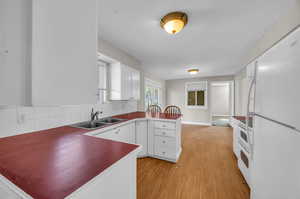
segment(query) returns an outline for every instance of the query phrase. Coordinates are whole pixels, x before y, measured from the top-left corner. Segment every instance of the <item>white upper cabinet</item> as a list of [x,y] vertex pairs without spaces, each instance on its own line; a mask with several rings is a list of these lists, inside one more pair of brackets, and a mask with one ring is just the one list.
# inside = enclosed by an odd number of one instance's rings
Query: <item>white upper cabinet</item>
[[129,88],[129,73],[127,68],[128,67],[120,63],[115,63],[110,65],[110,99],[113,100],[129,100],[130,97],[128,92]]
[[110,65],[110,91],[111,89],[110,95],[110,99],[113,100],[128,100],[132,99],[139,100],[140,98],[140,75],[139,71],[120,63],[115,63]]
[[98,77],[97,60],[97,0],[90,0],[80,1],[66,0],[62,1],[58,0],[33,0],[32,15],[32,105],[59,105],[82,104],[95,104],[97,100]]
[[131,98],[135,100],[140,100],[140,73],[139,71],[132,68],[130,68],[130,72],[131,78],[130,83],[131,81]]

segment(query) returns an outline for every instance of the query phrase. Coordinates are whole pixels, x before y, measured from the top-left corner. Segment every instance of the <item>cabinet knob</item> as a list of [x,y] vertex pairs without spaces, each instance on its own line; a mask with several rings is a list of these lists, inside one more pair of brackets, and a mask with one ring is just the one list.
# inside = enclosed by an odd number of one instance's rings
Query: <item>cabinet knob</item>
[[166,132],[162,132],[163,135],[166,135]]
[[165,141],[161,142],[165,144],[167,142]]
[[164,156],[166,152],[162,152],[162,153]]

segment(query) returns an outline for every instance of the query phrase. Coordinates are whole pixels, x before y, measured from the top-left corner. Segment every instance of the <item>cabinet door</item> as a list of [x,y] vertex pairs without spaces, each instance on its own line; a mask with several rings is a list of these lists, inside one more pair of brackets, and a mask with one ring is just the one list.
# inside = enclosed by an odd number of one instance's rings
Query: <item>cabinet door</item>
[[113,129],[111,130],[110,130],[103,132],[100,133],[95,135],[95,137],[106,139],[113,140],[117,141],[117,135],[116,137],[117,131],[117,129]]
[[132,83],[131,81],[132,87],[132,98],[135,100],[139,100],[140,98],[140,72],[134,69],[132,69],[132,73],[131,75],[132,81],[131,79]]
[[134,123],[130,123],[130,124],[125,125],[118,128],[119,130],[119,141],[128,143],[133,144],[135,144],[135,125]]
[[124,100],[129,100],[131,97],[131,75],[130,68],[128,66],[124,65],[122,65],[122,76],[121,80],[122,78],[121,84],[122,82],[121,88],[122,86],[121,95],[121,99]]
[[146,121],[137,121],[136,124],[136,143],[140,145],[142,145],[142,150],[139,154],[139,156],[143,156],[147,155],[148,151],[148,122]]
[[110,88],[110,99],[113,100],[121,100],[121,94],[122,86],[121,88],[122,83],[121,80],[122,74],[121,76],[122,71],[121,68],[121,64],[119,63],[113,63],[115,64],[111,64],[109,68],[109,74]]

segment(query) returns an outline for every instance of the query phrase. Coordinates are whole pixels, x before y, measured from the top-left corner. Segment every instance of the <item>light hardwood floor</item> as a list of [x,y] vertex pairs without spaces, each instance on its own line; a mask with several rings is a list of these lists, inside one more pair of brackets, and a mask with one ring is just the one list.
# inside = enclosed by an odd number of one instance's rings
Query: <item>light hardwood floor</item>
[[169,163],[165,161],[149,158],[138,159],[138,182],[138,199],[249,199],[249,189],[239,171],[237,167],[236,159],[233,154],[232,149],[232,129],[224,127],[211,127],[187,125],[183,125],[182,134],[182,138],[183,152],[177,164]]

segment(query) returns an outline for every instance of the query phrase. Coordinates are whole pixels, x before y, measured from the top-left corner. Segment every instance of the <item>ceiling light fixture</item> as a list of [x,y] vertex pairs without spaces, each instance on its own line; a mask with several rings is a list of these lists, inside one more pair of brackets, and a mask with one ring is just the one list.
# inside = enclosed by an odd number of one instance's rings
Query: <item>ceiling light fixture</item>
[[198,73],[199,71],[199,69],[189,69],[188,72],[192,75],[194,75]]
[[188,22],[188,18],[187,14],[186,14],[182,12],[173,12],[169,13],[162,18],[160,24],[163,29],[170,34],[175,34],[181,31],[187,23]]

